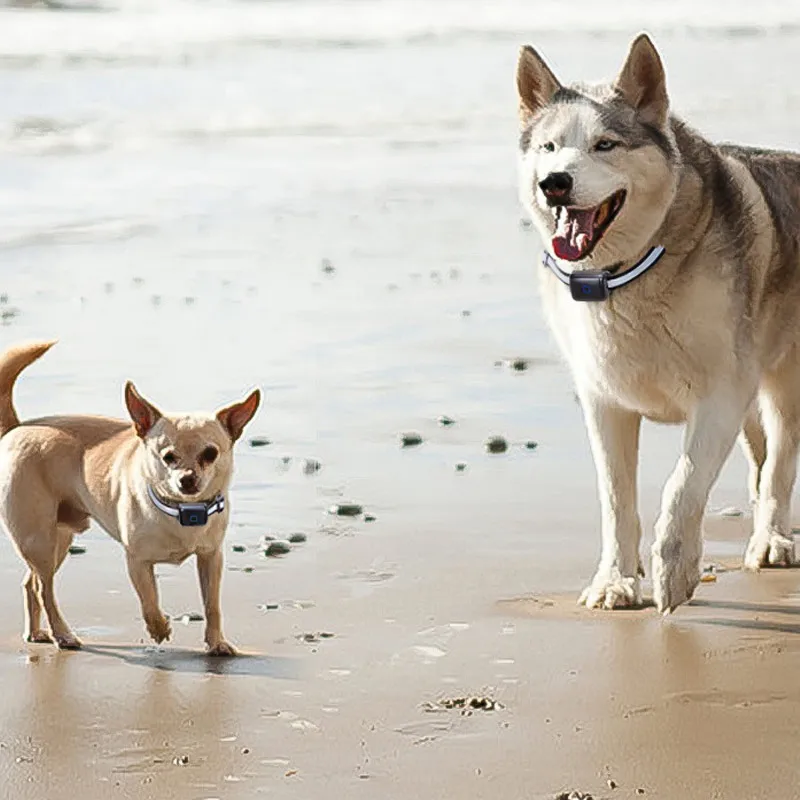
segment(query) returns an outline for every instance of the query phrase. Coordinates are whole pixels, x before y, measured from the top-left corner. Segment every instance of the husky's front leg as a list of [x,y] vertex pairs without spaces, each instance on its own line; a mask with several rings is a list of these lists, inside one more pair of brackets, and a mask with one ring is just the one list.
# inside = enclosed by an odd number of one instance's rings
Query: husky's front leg
[[637,470],[639,435],[641,422],[640,415],[613,405],[594,395],[581,393],[581,400],[596,469],[602,516],[602,550],[597,572],[591,584],[582,593],[579,602],[590,608],[610,608],[641,604],[641,597],[639,545],[641,536],[641,527],[637,507]]
[[655,528],[655,540],[652,550],[652,563],[654,600],[659,612],[668,613],[691,598],[700,580],[700,564],[702,553],[702,521],[709,494],[733,446],[754,393],[748,392],[733,394],[729,387],[700,401],[689,418],[684,437],[682,455],[664,487],[660,512]]

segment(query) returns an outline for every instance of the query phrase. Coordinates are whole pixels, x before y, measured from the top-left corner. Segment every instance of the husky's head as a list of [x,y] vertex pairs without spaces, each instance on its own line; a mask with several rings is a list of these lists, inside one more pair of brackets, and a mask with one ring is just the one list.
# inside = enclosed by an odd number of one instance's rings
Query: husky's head
[[645,248],[662,223],[676,192],[679,157],[669,122],[669,107],[663,65],[651,40],[643,33],[632,43],[626,62],[612,85],[563,87],[535,50],[524,46],[518,61],[517,82],[520,101],[521,198],[545,243],[549,242],[554,255],[581,268],[606,267],[635,257]]

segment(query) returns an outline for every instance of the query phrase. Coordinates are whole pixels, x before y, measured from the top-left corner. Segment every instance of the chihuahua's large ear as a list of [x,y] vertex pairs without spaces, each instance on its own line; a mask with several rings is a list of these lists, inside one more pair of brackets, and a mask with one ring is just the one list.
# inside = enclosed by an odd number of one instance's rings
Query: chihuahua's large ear
[[517,86],[520,103],[520,114],[522,122],[525,123],[542,108],[549,103],[553,96],[562,86],[556,77],[535,49],[530,46],[523,46],[520,52],[517,69]]
[[136,432],[139,437],[144,438],[156,423],[163,415],[159,410],[140,395],[131,381],[127,381],[125,388],[125,400],[127,408],[133,422]]
[[258,409],[261,398],[260,389],[256,389],[244,400],[226,407],[217,412],[216,418],[229,434],[233,442],[239,439],[245,427],[250,421]]
[[665,73],[661,59],[653,43],[647,34],[642,33],[633,41],[626,60],[614,84],[615,88],[629,104],[635,108],[643,122],[662,128],[667,121],[669,106]]

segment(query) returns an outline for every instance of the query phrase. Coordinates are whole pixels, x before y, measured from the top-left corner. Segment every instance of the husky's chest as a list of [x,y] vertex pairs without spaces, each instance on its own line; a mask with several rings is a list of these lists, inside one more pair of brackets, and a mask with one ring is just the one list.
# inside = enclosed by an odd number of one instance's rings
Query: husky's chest
[[568,362],[579,388],[607,398],[648,418],[662,422],[683,422],[698,396],[705,390],[724,358],[722,351],[725,337],[713,331],[709,337],[706,322],[684,315],[676,315],[673,309],[654,304],[649,309],[621,307],[611,303],[577,303],[567,296],[554,294],[545,297],[545,308],[549,324]]

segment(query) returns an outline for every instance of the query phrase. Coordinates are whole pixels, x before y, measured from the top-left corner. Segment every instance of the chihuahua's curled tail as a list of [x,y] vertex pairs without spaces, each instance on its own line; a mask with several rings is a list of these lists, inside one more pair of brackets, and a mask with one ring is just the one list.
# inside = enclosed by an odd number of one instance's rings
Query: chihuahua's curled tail
[[13,391],[16,380],[23,370],[47,352],[57,342],[49,341],[47,342],[33,342],[17,345],[0,354],[0,438],[19,425],[20,421],[13,404]]

